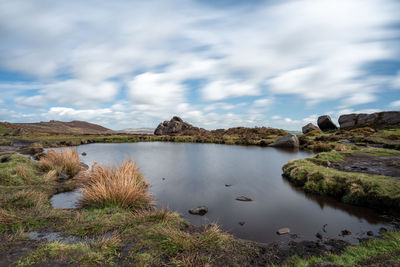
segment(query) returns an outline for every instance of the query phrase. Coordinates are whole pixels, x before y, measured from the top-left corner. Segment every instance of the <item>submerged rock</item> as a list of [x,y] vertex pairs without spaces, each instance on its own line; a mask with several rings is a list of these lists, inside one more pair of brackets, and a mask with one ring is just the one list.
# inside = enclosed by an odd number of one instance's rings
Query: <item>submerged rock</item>
[[338,128],[332,120],[330,116],[326,115],[324,115],[319,117],[317,123],[319,128],[324,132],[335,130]]
[[243,226],[245,223],[246,222],[243,221],[239,222],[239,225]]
[[290,233],[290,228],[286,227],[284,228],[282,228],[277,231],[277,234],[282,235]]
[[84,152],[80,155],[85,156],[88,154],[85,152]]
[[313,124],[311,123],[308,124],[302,127],[302,131],[304,135],[305,134],[314,130],[318,130],[319,128]]
[[200,206],[196,208],[194,208],[189,210],[188,212],[193,215],[198,215],[202,216],[206,214],[208,212],[208,208],[205,206]]
[[237,197],[236,200],[241,201],[247,201],[248,202],[253,201],[253,199],[245,196],[239,196],[241,197]]
[[275,143],[271,144],[271,146],[275,147],[290,148],[298,148],[299,146],[299,140],[297,136],[295,135],[287,135],[277,139]]
[[229,187],[233,185],[230,184],[225,184],[225,187]]

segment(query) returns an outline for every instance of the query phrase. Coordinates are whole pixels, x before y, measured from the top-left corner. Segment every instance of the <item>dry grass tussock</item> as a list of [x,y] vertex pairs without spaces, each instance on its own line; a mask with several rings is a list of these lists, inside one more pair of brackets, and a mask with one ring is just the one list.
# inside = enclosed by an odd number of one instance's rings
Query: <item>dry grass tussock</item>
[[83,191],[83,198],[81,201],[81,206],[93,206],[97,207],[118,206],[123,208],[138,209],[149,207],[151,203],[152,198],[148,191],[148,184],[145,180],[132,160],[129,160],[116,167],[103,167],[98,165],[94,165],[91,171],[86,172],[80,179],[82,183]]
[[39,164],[40,168],[47,171],[54,170],[58,173],[65,173],[70,176],[74,176],[82,169],[80,163],[80,159],[77,151],[72,149],[63,149],[60,154],[54,150],[50,150],[46,152],[45,156],[40,159]]
[[0,208],[0,225],[12,225],[17,218],[18,217],[12,214],[11,214],[4,209]]

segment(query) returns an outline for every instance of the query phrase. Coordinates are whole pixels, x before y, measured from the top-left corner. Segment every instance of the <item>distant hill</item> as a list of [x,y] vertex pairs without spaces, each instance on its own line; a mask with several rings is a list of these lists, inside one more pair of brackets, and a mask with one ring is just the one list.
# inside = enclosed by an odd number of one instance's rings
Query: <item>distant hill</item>
[[117,131],[120,133],[135,134],[153,134],[155,130],[155,128],[129,128],[121,130]]
[[26,131],[36,133],[66,134],[111,134],[116,132],[109,129],[99,125],[83,121],[77,121],[65,122],[52,120],[48,122],[28,123],[12,123],[8,124],[12,128],[20,128]]

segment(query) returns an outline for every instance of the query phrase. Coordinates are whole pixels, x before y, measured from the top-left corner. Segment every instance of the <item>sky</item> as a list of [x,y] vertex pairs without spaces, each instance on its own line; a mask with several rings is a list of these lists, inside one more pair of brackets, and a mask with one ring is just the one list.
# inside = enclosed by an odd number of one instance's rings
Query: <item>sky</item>
[[116,130],[126,128],[156,127],[158,123],[177,115],[194,125],[208,129],[225,128],[237,126],[265,126],[296,130],[310,122],[316,123],[318,116],[328,114],[335,120],[342,114],[358,112],[367,113],[388,110],[400,110],[400,1],[396,0],[208,0],[149,0],[145,1],[127,0],[71,0],[65,1],[43,0],[0,0],[0,121],[19,122],[86,120]]

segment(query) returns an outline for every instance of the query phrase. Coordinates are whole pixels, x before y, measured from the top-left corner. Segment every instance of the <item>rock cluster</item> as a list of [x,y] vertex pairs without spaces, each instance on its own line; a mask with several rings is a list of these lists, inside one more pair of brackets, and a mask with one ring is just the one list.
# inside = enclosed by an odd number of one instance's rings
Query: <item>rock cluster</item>
[[339,118],[339,123],[341,128],[349,128],[362,126],[366,125],[373,126],[382,126],[400,124],[400,111],[387,111],[385,112],[381,112],[369,114],[351,114],[341,115]]
[[196,131],[200,131],[199,127],[195,127],[188,123],[183,121],[180,117],[176,116],[175,116],[169,121],[163,121],[165,122],[159,124],[154,133],[156,135],[164,135],[181,133],[182,132],[188,130]]

